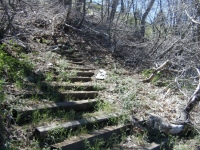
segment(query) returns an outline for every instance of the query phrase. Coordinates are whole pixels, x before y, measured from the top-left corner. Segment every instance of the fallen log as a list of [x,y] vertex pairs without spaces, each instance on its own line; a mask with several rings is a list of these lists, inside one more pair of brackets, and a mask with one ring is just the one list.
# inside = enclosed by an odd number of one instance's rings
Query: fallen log
[[200,71],[197,67],[196,69],[199,77],[199,82],[194,92],[190,98],[185,108],[181,111],[179,119],[180,122],[188,122],[191,120],[189,119],[190,113],[193,109],[200,101]]
[[148,83],[153,79],[157,72],[161,70],[170,64],[170,61],[168,60],[166,61],[159,67],[155,69],[153,69],[153,72],[150,76],[150,77],[144,80],[141,81],[144,83]]
[[[194,124],[190,121],[190,113],[194,108],[200,101],[200,71],[197,67],[196,69],[199,77],[199,82],[194,92],[191,97],[190,97],[188,102],[186,106],[180,111],[180,115],[178,119],[175,123],[170,123],[165,119],[155,114],[150,113],[146,114],[148,115],[148,119],[146,121],[146,125],[151,128],[156,129],[166,134],[176,135],[177,134],[184,133],[184,132],[186,128],[189,123],[192,125]],[[156,69],[155,70],[155,71],[160,69],[166,66],[167,64],[167,62],[166,62],[161,65],[161,66]],[[146,79],[146,81],[151,79],[149,78],[150,79]]]
[[184,129],[184,125],[183,124],[181,125],[174,124],[170,123],[166,120],[159,116],[151,113],[147,114],[149,115],[147,122],[146,120],[146,125],[151,128],[156,129],[169,135],[170,134],[174,135],[177,134],[181,133]]

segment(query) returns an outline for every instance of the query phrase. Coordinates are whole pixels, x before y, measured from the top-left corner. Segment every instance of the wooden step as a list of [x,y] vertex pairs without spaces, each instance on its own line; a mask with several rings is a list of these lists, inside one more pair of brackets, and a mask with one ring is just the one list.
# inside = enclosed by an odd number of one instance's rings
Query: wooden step
[[88,68],[74,67],[68,67],[65,69],[70,70],[76,70],[87,71],[96,70],[93,68]]
[[76,74],[77,76],[88,77],[92,77],[94,74],[94,72],[90,72],[90,71],[85,72],[81,71],[83,72],[77,72]]
[[75,62],[82,62],[83,60],[79,58],[69,58],[71,57],[67,58],[67,59],[72,61]]
[[92,81],[92,78],[90,77],[71,77],[68,79],[72,82],[87,82]]
[[[83,77],[79,76],[75,77],[61,77],[57,78],[57,76],[53,76],[51,80],[54,81],[56,81],[62,79],[62,81],[64,81],[68,82],[66,81],[71,82],[88,82],[92,81],[92,78],[90,77]],[[45,77],[41,77],[37,79],[40,79],[40,81],[43,81],[47,78]]]
[[64,82],[60,83],[54,82],[43,82],[42,84],[41,82],[40,89],[43,90],[59,90],[57,89],[62,88],[64,90],[74,90],[78,91],[82,90],[87,91],[93,91],[95,89],[93,85],[89,84],[91,85],[87,84],[79,84]]
[[83,126],[88,125],[92,123],[101,123],[106,122],[110,119],[114,117],[118,117],[120,115],[116,114],[111,114],[109,115],[105,115],[93,117],[80,119],[78,120],[71,121],[57,124],[53,124],[46,126],[41,126],[36,128],[35,133],[38,137],[42,138],[46,136],[49,132],[50,131],[61,128],[64,129],[72,129],[74,128]]
[[[86,77],[90,77],[94,75],[94,72],[90,71],[86,71],[88,70],[84,71],[84,69],[80,71],[74,71],[73,73],[75,77],[79,76]],[[57,75],[61,74],[57,71],[52,72],[56,75]],[[71,70],[66,71],[67,75],[68,73],[69,75]],[[48,71],[46,72],[50,72],[52,71]],[[55,78],[56,80],[56,77],[52,77]]]
[[61,50],[61,55],[71,55],[75,53],[76,51],[63,50]]
[[65,55],[68,60],[69,56],[71,58],[81,58],[82,56],[82,54],[65,54]]
[[100,101],[93,99],[89,99],[91,100],[85,100],[70,102],[63,102],[53,103],[41,104],[30,106],[20,106],[14,107],[13,112],[13,118],[15,118],[15,120],[18,116],[17,122],[22,122],[31,120],[33,112],[38,111],[41,113],[42,113],[47,110],[55,111],[60,110],[71,111],[69,110],[80,111],[89,111],[95,108],[93,107]]
[[114,136],[115,136],[115,139],[120,141],[121,139],[121,135],[130,131],[131,130],[131,126],[129,123],[128,125],[114,126],[107,127],[103,129],[99,130],[86,134],[83,135],[78,137],[72,138],[70,140],[66,140],[60,143],[55,144],[51,146],[51,149],[55,149],[70,150],[84,150],[85,146],[85,141],[87,141],[92,145],[94,145],[97,138],[98,139],[102,139],[106,142],[107,141]]
[[78,65],[84,65],[84,62],[82,61],[80,62],[68,62],[70,63]]
[[68,92],[53,92],[55,93],[51,92],[47,93],[43,92],[36,93],[32,92],[20,94],[15,94],[15,96],[18,96],[24,98],[34,98],[34,97],[38,98],[42,98],[46,99],[47,98],[51,99],[52,97],[52,100],[56,99],[56,101],[66,101],[82,99],[93,99],[97,97],[98,96],[98,92],[96,91],[70,91]]

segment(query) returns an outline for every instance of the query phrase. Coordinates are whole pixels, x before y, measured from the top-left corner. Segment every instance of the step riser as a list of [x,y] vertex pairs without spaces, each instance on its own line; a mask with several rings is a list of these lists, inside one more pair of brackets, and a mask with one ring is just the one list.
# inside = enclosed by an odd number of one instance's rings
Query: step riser
[[79,65],[84,65],[84,62],[71,62],[72,64]]
[[107,141],[113,136],[118,136],[118,140],[117,138],[116,140],[120,141],[120,135],[124,134],[122,133],[126,133],[131,130],[131,125],[125,125],[127,126],[118,127],[111,129],[113,128],[106,128],[105,130],[101,130],[96,132],[94,132],[87,136],[86,137],[84,136],[80,138],[79,139],[79,140],[70,143],[70,142],[66,140],[66,143],[65,141],[61,143],[56,144],[51,146],[51,150],[55,149],[59,149],[59,148],[63,150],[83,150],[85,147],[85,141],[89,141],[91,145],[94,145],[96,139],[102,139],[106,142]]
[[66,70],[75,70],[88,71],[94,70],[96,69],[88,68],[79,68],[73,67],[75,68],[68,67],[70,68],[66,68]]
[[84,77],[86,78],[80,78],[76,77],[78,78],[70,78],[69,80],[72,82],[88,82],[93,80],[90,78]]
[[68,58],[68,60],[70,60],[74,62],[79,62],[84,61],[82,59],[74,58]]
[[71,51],[63,50],[52,50],[52,52],[54,52],[58,54],[64,55],[68,55],[69,56],[75,53],[75,51]]
[[70,102],[66,102],[54,103],[47,105],[41,105],[33,107],[20,107],[13,109],[13,118],[15,118],[15,119],[19,116],[20,116],[16,122],[21,124],[25,122],[30,121],[32,116],[35,111],[39,111],[39,113],[42,113],[48,110],[55,111],[61,110],[65,110],[67,112],[71,110],[78,111],[90,111],[94,110],[94,106],[99,102],[97,100],[93,100],[87,101],[89,100],[82,100],[84,101]]
[[75,51],[61,51],[61,54],[64,55],[71,55],[75,53]]
[[79,100],[84,99],[93,99],[97,97],[98,95],[98,93],[96,92],[88,92],[90,93],[85,92],[83,93],[62,93],[50,94],[52,93],[40,94],[41,93],[37,94],[23,94],[23,96],[21,97],[26,98],[31,98],[35,99],[33,98],[39,99],[37,98],[47,99],[47,98],[49,99],[59,101],[57,100],[62,101],[76,100],[81,99]]
[[39,88],[44,91],[44,90],[48,91],[52,91],[61,89],[66,90],[70,90],[83,91],[81,90],[88,91],[93,91],[95,88],[92,86],[61,86],[63,85],[58,86],[44,85],[43,85]]
[[77,76],[87,77],[91,77],[95,74],[92,72],[77,72],[77,74],[76,72]]
[[[66,54],[62,54],[65,55],[67,59],[70,58],[81,58],[83,56],[79,54],[79,55]],[[73,54],[74,54],[74,53],[73,52]]]
[[[63,82],[73,82],[71,83],[78,82],[88,82],[92,81],[92,78],[88,77],[69,77],[71,78],[67,78],[65,79],[64,77]],[[47,78],[43,77],[41,77],[36,79],[39,81],[43,81]],[[54,77],[50,80],[53,81],[57,81],[57,77]]]
[[[92,72],[87,71],[89,72],[75,72],[75,75],[73,76],[78,77],[76,76],[83,77],[91,77],[95,74]],[[59,75],[59,72],[55,71],[52,72],[55,74],[55,75]],[[51,72],[52,71],[45,71],[47,72]],[[57,77],[54,77],[54,81],[56,78]],[[69,78],[71,78],[70,76]],[[84,70],[83,69],[83,71],[84,71]]]
[[115,116],[105,116],[107,115],[102,116],[98,116],[90,118],[86,118],[74,121],[68,122],[63,123],[58,125],[51,125],[47,126],[37,127],[35,133],[36,133],[38,137],[43,138],[51,131],[59,128],[62,128],[66,130],[71,129],[76,129],[78,127],[85,126],[89,126],[94,123],[97,124],[97,123],[99,124],[103,124],[109,121],[109,119],[114,118],[120,117],[115,114]]

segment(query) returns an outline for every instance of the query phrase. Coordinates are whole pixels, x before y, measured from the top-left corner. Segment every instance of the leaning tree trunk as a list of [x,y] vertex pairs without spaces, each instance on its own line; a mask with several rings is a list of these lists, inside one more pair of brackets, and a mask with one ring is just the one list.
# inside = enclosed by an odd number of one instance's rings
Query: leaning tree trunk
[[77,0],[76,9],[79,13],[81,10],[83,0]]
[[125,9],[124,0],[121,0],[121,13],[124,13],[125,11]]
[[119,1],[120,0],[113,0],[111,13],[110,16],[109,20],[110,18],[110,22],[111,22],[115,19],[114,18],[116,11]]
[[85,19],[86,11],[86,0],[83,0],[83,13],[82,18],[80,22],[81,23],[79,23],[77,28],[80,28],[82,25]]
[[68,3],[69,6],[67,14],[67,18],[68,20],[71,13],[72,5],[72,0],[69,0]]
[[142,38],[144,38],[145,32],[145,27],[146,19],[155,1],[156,0],[151,0],[148,5],[147,9],[146,9],[144,14],[142,15],[141,26],[141,34]]
[[[187,124],[189,123],[193,125],[193,124],[190,120],[190,112],[199,104],[200,100],[200,69],[196,68],[199,78],[199,82],[194,92],[190,98],[186,106],[180,111],[180,115],[176,122],[174,123],[170,123],[168,120],[157,115],[156,114],[148,113],[146,114],[149,116],[146,122],[147,126],[161,131],[167,134],[178,134],[184,132],[184,130]],[[143,82],[150,82],[156,74],[157,72],[162,70],[169,66],[170,63],[171,65],[171,62],[167,60],[166,62],[165,62],[159,67],[155,69],[154,68],[152,75],[147,79],[141,81]]]

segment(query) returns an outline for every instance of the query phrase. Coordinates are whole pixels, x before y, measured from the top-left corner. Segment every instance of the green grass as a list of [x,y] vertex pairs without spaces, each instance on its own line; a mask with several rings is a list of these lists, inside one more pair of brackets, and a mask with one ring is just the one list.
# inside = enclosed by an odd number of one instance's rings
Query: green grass
[[151,69],[146,69],[148,70],[144,70],[143,69],[142,74],[145,78],[149,78],[150,76],[153,72],[153,70]]
[[55,111],[51,110],[45,110],[41,112],[37,111],[35,111],[32,115],[32,123],[38,123],[36,124],[41,123],[47,121],[47,122],[55,119],[56,118],[60,120],[68,121],[73,120],[81,117],[79,116],[80,114],[78,116],[78,112],[76,115],[75,111],[71,110],[72,111],[67,112],[64,110],[59,110]]
[[46,75],[45,81],[48,82],[49,82],[53,81],[54,77],[54,73],[52,72],[48,72]]
[[6,45],[0,45],[0,74],[1,78],[0,80],[3,80],[9,82],[17,82],[15,81],[21,82],[24,77],[30,73],[30,70],[32,70],[32,65],[26,61],[22,59],[22,60],[17,59],[17,58],[10,56],[4,51],[6,49]]
[[[0,105],[4,102],[5,98],[5,94],[2,92],[3,88],[2,89],[4,81],[5,82],[14,83],[15,87],[17,87],[17,89],[21,89],[24,85],[24,79],[31,73],[33,66],[28,60],[25,56],[25,54],[23,54],[24,50],[22,47],[16,44],[13,44],[10,40],[11,46],[12,47],[8,47],[6,44],[0,45]],[[0,111],[0,117],[2,117],[2,121],[6,121],[6,114],[12,114],[8,110],[2,109]],[[10,147],[10,143],[9,141],[5,141],[6,145],[4,149],[15,149],[17,148],[12,148]],[[12,56],[5,51],[9,49],[10,52],[10,48],[15,54],[15,56]],[[7,139],[7,135],[2,134],[4,135]],[[6,124],[6,122],[2,122],[5,124]]]
[[2,91],[3,90],[3,86],[2,88],[4,82],[1,80],[0,81],[0,104],[3,102],[5,95]]
[[76,77],[77,76],[76,71],[67,71],[69,72],[65,71],[63,72],[61,72],[58,76],[58,80],[61,81],[70,82],[70,78],[72,77]]
[[85,144],[84,149],[87,150],[110,150],[115,148],[115,145],[119,144],[120,142],[125,140],[126,135],[126,131],[122,130],[124,131],[121,130],[121,134],[119,134],[121,135],[114,133],[108,138],[109,139],[105,141],[104,139],[100,138],[98,138],[98,137],[93,140],[93,143],[91,143],[87,140],[84,141],[84,146]]

